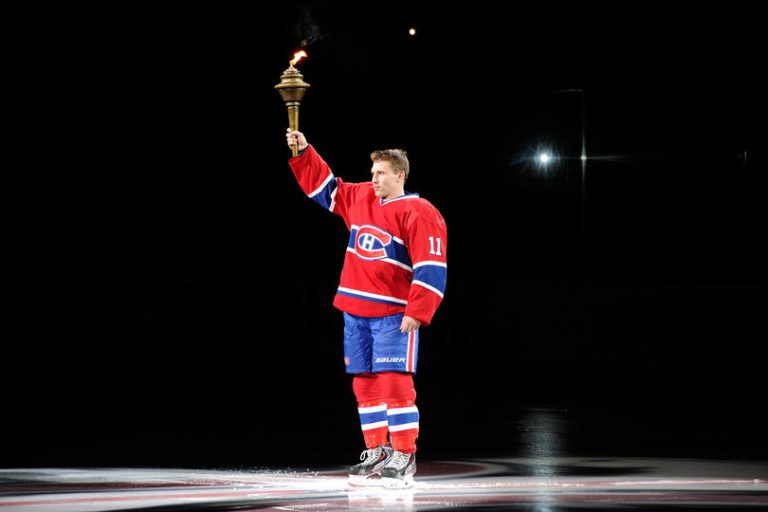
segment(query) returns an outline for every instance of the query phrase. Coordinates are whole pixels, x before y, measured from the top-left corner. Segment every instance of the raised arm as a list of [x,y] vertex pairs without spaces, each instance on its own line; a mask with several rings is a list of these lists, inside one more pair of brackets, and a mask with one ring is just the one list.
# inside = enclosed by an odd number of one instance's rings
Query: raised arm
[[298,144],[299,151],[304,151],[308,147],[308,143],[306,138],[302,132],[297,131],[293,131],[288,127],[286,134],[286,138],[289,148],[294,145]]

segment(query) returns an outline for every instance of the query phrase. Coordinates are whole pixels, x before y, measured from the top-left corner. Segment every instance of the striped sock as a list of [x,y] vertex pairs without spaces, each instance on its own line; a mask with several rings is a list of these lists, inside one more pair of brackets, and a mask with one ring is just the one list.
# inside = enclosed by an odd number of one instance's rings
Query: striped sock
[[416,440],[418,436],[419,428],[419,412],[414,401],[407,401],[387,404],[387,417],[392,446],[396,450],[405,453],[414,453],[416,450]]
[[358,409],[361,425],[366,447],[370,449],[388,443],[388,418],[387,405],[379,401],[374,402],[360,402]]

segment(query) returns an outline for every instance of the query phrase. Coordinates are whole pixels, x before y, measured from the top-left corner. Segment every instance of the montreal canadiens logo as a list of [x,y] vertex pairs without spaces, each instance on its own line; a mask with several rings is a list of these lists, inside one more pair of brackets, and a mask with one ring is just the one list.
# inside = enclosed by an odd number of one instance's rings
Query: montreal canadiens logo
[[355,241],[355,252],[361,259],[372,260],[382,259],[387,257],[386,248],[392,241],[392,235],[372,225],[363,225],[358,229]]

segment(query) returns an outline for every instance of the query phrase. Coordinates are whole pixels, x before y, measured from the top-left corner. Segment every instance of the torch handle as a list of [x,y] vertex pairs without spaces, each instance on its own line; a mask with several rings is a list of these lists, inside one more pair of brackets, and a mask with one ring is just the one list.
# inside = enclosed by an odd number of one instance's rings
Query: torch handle
[[[289,128],[290,126],[291,131],[298,131],[299,125],[299,102],[287,102],[286,104],[288,112]],[[291,146],[292,153],[294,157],[298,155],[298,143]]]

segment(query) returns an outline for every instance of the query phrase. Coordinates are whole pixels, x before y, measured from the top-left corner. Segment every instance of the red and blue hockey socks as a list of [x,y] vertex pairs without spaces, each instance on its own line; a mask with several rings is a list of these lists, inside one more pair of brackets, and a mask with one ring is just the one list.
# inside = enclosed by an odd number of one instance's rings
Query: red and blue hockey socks
[[419,429],[419,413],[415,403],[416,395],[412,375],[408,373],[384,372],[376,374],[368,373],[355,375],[353,379],[353,389],[357,400],[363,434],[368,449],[387,443],[388,437],[394,449],[404,453],[412,453],[416,451],[416,441]]
[[370,373],[364,373],[353,376],[353,388],[358,404],[358,408],[364,440],[367,448],[374,448],[388,442],[387,406],[381,392],[377,375]]

